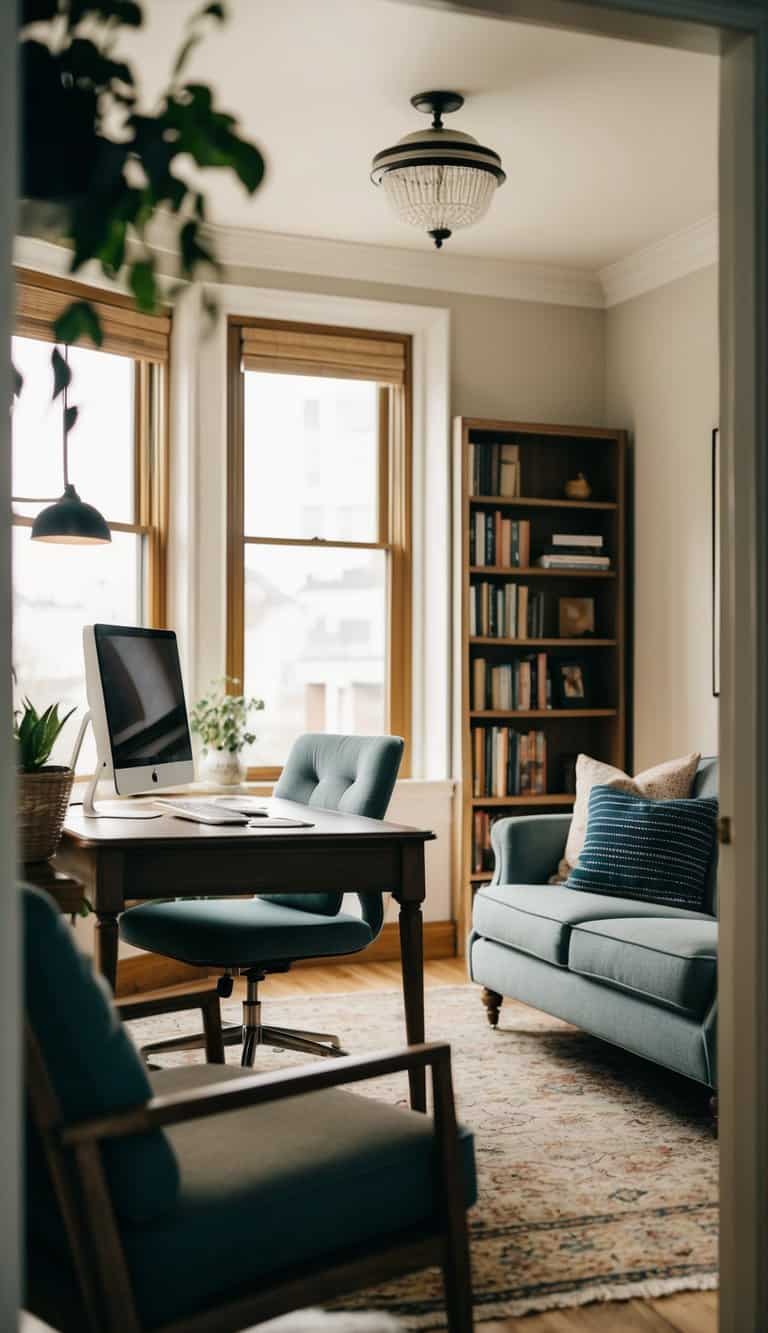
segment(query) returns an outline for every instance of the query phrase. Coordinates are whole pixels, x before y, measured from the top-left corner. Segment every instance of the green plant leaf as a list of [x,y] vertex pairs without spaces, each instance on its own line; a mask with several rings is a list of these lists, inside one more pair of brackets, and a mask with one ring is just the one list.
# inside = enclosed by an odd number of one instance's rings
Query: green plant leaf
[[18,397],[22,392],[24,381],[23,377],[13,362],[11,367],[12,371],[13,396]]
[[53,321],[53,329],[56,340],[68,344],[76,344],[81,337],[86,337],[98,347],[102,344],[103,334],[99,317],[91,303],[86,301],[74,301]]
[[67,434],[73,429],[77,421],[79,413],[79,409],[75,404],[67,407],[64,413],[64,429]]
[[72,373],[70,366],[58,347],[54,346],[51,355],[51,363],[53,371],[54,383],[53,399],[55,400],[71,383]]
[[131,266],[129,276],[129,284],[139,310],[152,313],[155,309],[157,301],[155,270],[155,261],[152,257],[135,261]]

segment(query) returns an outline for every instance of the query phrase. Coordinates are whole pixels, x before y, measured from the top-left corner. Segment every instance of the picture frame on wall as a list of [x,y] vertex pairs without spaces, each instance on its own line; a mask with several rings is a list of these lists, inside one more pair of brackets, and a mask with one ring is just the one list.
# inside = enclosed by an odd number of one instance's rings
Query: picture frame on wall
[[589,676],[586,662],[579,658],[559,658],[552,666],[558,709],[568,709],[589,708],[591,695]]
[[711,499],[712,525],[712,692],[715,699],[720,697],[720,613],[721,579],[720,518],[720,451],[719,428],[715,427],[712,431],[711,444],[711,481],[712,495]]

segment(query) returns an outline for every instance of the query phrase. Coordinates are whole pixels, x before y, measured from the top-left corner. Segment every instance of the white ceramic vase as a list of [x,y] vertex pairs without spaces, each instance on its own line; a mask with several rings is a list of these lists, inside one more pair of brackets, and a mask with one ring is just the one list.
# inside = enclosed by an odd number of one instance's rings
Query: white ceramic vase
[[223,749],[209,748],[206,754],[201,758],[200,773],[203,781],[217,786],[236,786],[245,781],[246,770],[239,753],[234,753]]

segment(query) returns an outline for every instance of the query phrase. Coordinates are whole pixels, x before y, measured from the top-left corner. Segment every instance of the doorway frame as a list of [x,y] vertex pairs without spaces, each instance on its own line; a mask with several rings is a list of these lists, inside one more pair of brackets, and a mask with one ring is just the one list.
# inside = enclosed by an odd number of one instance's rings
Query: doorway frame
[[404,3],[720,55],[719,244],[720,440],[721,444],[720,521],[722,572],[720,621],[721,683],[719,727],[721,829],[719,869],[719,1018],[718,1047],[721,1181],[720,1192],[720,1333],[760,1333],[768,1327],[768,1039],[768,707],[768,179],[768,4],[721,0],[399,0]]

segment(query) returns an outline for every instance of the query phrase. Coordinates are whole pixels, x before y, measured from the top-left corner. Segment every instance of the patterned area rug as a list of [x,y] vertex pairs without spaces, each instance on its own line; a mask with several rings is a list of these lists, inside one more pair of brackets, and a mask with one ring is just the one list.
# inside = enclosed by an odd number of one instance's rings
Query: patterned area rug
[[[505,1000],[498,1031],[490,1030],[475,986],[427,990],[427,1036],[451,1043],[459,1116],[474,1131],[479,1180],[479,1202],[470,1215],[476,1322],[600,1300],[617,1300],[717,1287],[718,1159],[705,1089],[600,1042],[527,1006]],[[390,1048],[404,1043],[400,994],[357,992],[349,995],[264,1000],[264,1022],[338,1032],[353,1053]],[[400,1317],[408,1329],[435,1330],[446,1327],[439,1271],[428,1271],[342,1301],[339,1308],[378,1309]],[[145,1041],[192,1029],[193,1017],[180,1015],[133,1024],[136,1036]],[[405,1102],[405,1076],[356,1087],[368,1095]],[[265,1070],[302,1062],[302,1058],[261,1048],[257,1066]],[[225,1006],[226,1021],[239,1021],[239,1006]],[[201,1058],[192,1054],[165,1058],[167,1064]]]

